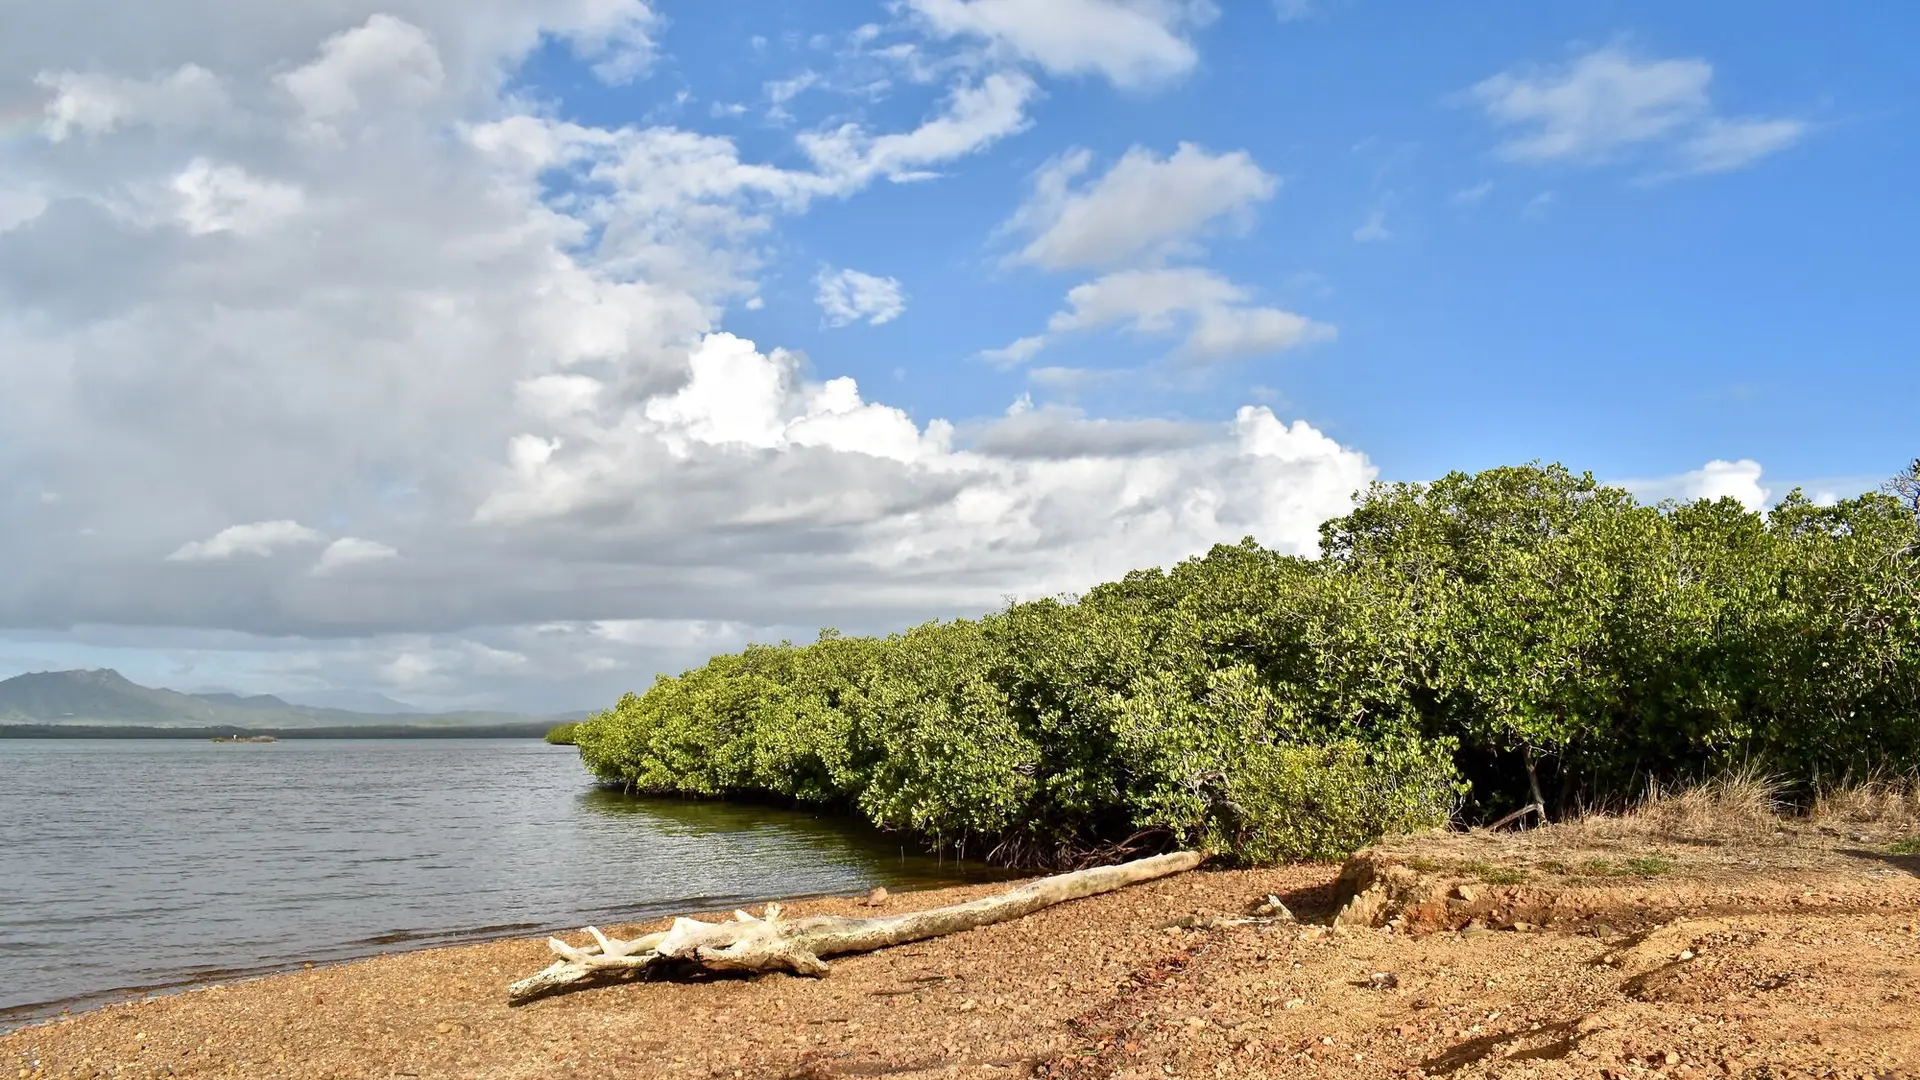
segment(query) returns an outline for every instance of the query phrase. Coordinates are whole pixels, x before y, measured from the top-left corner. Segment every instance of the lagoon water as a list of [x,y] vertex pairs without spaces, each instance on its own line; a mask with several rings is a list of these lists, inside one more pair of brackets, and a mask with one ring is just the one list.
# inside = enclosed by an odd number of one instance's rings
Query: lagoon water
[[138,993],[401,949],[735,906],[762,899],[958,881],[983,872],[903,851],[899,843],[841,821],[775,809],[630,798],[593,787],[574,750],[533,741],[431,740],[291,740],[270,744],[217,744],[193,740],[0,740],[0,1031],[32,1018]]

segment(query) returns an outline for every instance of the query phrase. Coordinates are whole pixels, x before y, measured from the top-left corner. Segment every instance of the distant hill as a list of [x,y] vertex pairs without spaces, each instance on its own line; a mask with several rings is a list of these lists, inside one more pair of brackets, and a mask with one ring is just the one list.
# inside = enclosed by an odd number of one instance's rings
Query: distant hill
[[109,668],[23,674],[0,682],[0,724],[75,726],[121,726],[155,728],[228,728],[249,729],[349,728],[366,726],[454,728],[507,726],[574,718],[574,714],[550,717],[531,717],[516,713],[477,711],[423,713],[416,711],[368,712],[294,704],[274,695],[245,696],[221,692],[193,694],[140,686]]
[[405,703],[375,692],[346,690],[327,690],[285,694],[284,698],[291,704],[311,707],[373,714],[404,715],[424,714],[431,711]]

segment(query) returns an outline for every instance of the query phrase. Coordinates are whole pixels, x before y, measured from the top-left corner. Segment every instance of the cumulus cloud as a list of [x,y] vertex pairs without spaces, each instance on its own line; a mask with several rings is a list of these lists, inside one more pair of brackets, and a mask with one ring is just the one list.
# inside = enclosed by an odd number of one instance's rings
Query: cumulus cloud
[[864,320],[870,325],[880,325],[891,321],[904,312],[907,300],[901,284],[896,278],[874,276],[849,268],[835,270],[823,268],[816,278],[816,301],[830,326],[840,327]]
[[1354,240],[1361,243],[1381,242],[1391,238],[1393,234],[1385,225],[1385,210],[1375,209],[1363,223],[1354,230],[1352,235]]
[[[1185,426],[1047,412],[968,441],[945,419],[919,419],[796,355],[723,332],[721,313],[757,292],[756,271],[777,221],[880,181],[923,179],[1024,128],[1036,86],[1020,72],[971,68],[921,120],[897,130],[845,125],[806,133],[770,165],[729,139],[668,125],[576,123],[516,97],[513,74],[533,51],[555,41],[600,66],[634,56],[658,21],[635,0],[298,0],[265,19],[240,0],[172,7],[72,0],[0,38],[0,90],[42,95],[41,136],[10,144],[0,269],[0,467],[19,491],[61,495],[8,501],[0,564],[0,637],[117,649],[195,649],[208,670],[253,670],[257,689],[375,684],[447,708],[487,695],[525,707],[568,686],[600,698],[744,639],[832,624],[869,631],[1074,587],[1248,534],[1300,552],[1374,473],[1364,455],[1260,408]],[[1159,315],[1087,299],[1088,326],[1164,327],[1205,353],[1251,348],[1299,332],[1231,286]]]
[[1245,151],[1214,154],[1192,143],[1181,143],[1172,155],[1163,159],[1147,148],[1134,146],[1100,178],[1075,189],[1073,182],[1093,164],[1090,151],[1076,149],[1051,161],[1036,174],[1032,195],[1003,228],[1032,235],[1015,260],[1051,269],[1094,267],[1180,251],[1192,235],[1220,217],[1242,215],[1253,204],[1272,197],[1279,182],[1260,168]]
[[204,159],[196,159],[172,178],[169,186],[177,199],[176,213],[180,222],[194,235],[228,232],[252,233],[270,227],[298,213],[303,203],[303,192],[296,186],[253,176],[244,169],[227,165],[216,165]]
[[1505,159],[1532,164],[1555,162],[1590,164],[1615,159],[1635,150],[1658,154],[1663,171],[1678,174],[1724,171],[1739,168],[1792,145],[1809,130],[1804,122],[1786,118],[1723,118],[1717,115],[1708,90],[1714,74],[1712,65],[1700,58],[1656,59],[1639,57],[1619,46],[1603,46],[1562,65],[1528,67],[1491,76],[1467,92],[1497,126],[1516,130],[1497,149]]
[[1336,328],[1293,313],[1253,304],[1250,292],[1211,270],[1191,267],[1117,271],[1068,290],[1065,308],[1050,317],[1046,335],[1023,338],[1006,347],[985,354],[989,359],[1028,360],[1059,335],[1116,326],[1138,335],[1164,335],[1185,329],[1179,355],[1194,361],[1212,361],[1238,356],[1275,352],[1336,337]]
[[1759,509],[1769,501],[1770,491],[1760,483],[1763,471],[1759,463],[1749,458],[1736,461],[1715,460],[1681,478],[1680,485],[1686,498],[1715,500],[1732,497],[1750,509]]
[[172,561],[210,561],[228,559],[241,555],[265,556],[283,547],[320,541],[324,537],[316,531],[290,519],[229,526],[206,540],[186,542],[166,557]]
[[329,544],[314,567],[314,573],[323,575],[357,565],[382,561],[397,558],[399,553],[395,548],[379,542],[352,537],[342,537]]
[[1079,410],[1057,405],[1037,409],[1025,397],[1006,416],[982,428],[972,439],[971,447],[984,454],[1010,459],[1120,458],[1190,450],[1218,437],[1212,425],[1153,418],[1122,420],[1088,417]]
[[34,79],[37,86],[51,93],[44,106],[43,135],[52,142],[62,142],[77,135],[100,137],[126,124],[145,124],[177,130],[221,121],[229,107],[224,81],[199,64],[187,63],[161,78],[141,78],[75,71],[43,72]]
[[438,52],[425,30],[389,14],[375,13],[362,24],[331,37],[322,45],[318,58],[280,77],[280,84],[312,119],[330,119],[373,107],[407,108],[439,94],[446,80]]
[[[1373,471],[1365,458],[1300,422],[1284,424],[1265,408],[1242,408],[1231,423],[1191,426],[1091,421],[1064,410],[1032,411],[990,429],[973,447],[958,446],[953,425],[937,420],[920,425],[898,409],[865,400],[850,378],[810,382],[792,354],[760,352],[741,338],[715,333],[692,354],[693,378],[684,389],[627,410],[587,417],[537,435],[478,513],[478,521],[527,527],[588,522],[657,558],[696,556],[712,564],[731,546],[780,551],[791,578],[773,605],[860,574],[865,603],[978,603],[1007,590],[1009,572],[1019,565],[1020,589],[1041,594],[1204,547],[1219,537],[1254,534],[1292,550],[1311,551],[1318,519],[1339,511]],[[698,476],[703,494],[687,491],[669,502],[658,496]]]
[[1761,484],[1763,469],[1759,462],[1749,459],[1730,461],[1716,459],[1695,470],[1669,477],[1622,481],[1621,485],[1644,499],[1657,500],[1672,498],[1685,500],[1733,498],[1752,511],[1762,509],[1771,502],[1771,490]]
[[[1244,217],[1253,204],[1272,197],[1279,184],[1243,151],[1217,154],[1184,142],[1167,158],[1135,146],[1100,178],[1076,187],[1075,182],[1093,163],[1089,151],[1073,150],[1046,164],[1035,176],[1033,193],[1002,229],[1031,237],[1013,260],[1052,269],[1127,266],[1069,289],[1064,308],[1049,320],[1047,330],[980,353],[980,358],[1006,368],[1029,362],[1061,335],[1117,326],[1140,336],[1185,332],[1175,354],[1184,360],[1204,362],[1281,350],[1334,336],[1333,328],[1293,313],[1253,303],[1251,293],[1208,268],[1163,266],[1169,258],[1200,254],[1196,238],[1217,220]],[[1086,384],[1087,371],[1053,368],[1042,381],[1055,385]]]
[[1199,57],[1187,33],[1212,21],[1219,13],[1211,0],[907,0],[907,5],[929,29],[940,36],[973,38],[1060,75],[1096,74],[1121,87],[1138,88],[1164,83],[1185,74],[1195,66]]

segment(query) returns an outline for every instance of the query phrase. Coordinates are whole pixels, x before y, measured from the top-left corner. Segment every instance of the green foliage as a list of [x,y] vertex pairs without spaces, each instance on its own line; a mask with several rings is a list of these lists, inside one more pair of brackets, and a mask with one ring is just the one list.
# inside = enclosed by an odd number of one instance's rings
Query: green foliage
[[1446,825],[1465,787],[1458,782],[1448,743],[1401,739],[1377,747],[1346,739],[1329,745],[1270,745],[1249,756],[1226,780],[1232,813],[1211,819],[1210,846],[1244,864],[1261,865],[1298,860],[1337,860],[1387,834],[1433,829]]
[[544,736],[544,742],[553,745],[575,745],[574,734],[580,725],[576,723],[561,723],[549,729]]
[[1015,604],[980,619],[928,624],[881,640],[824,633],[813,645],[755,645],[627,696],[574,733],[585,763],[605,780],[650,793],[775,799],[838,808],[939,843],[1020,862],[1067,862],[1120,842],[1202,844],[1245,863],[1340,856],[1386,832],[1437,826],[1459,811],[1488,819],[1538,796],[1554,811],[1628,799],[1648,786],[1756,763],[1808,793],[1828,778],[1920,763],[1920,506],[1907,498],[1920,482],[1822,507],[1795,493],[1765,516],[1727,500],[1649,506],[1556,465],[1451,474],[1431,484],[1374,485],[1348,516],[1323,526],[1320,559],[1289,557],[1243,540],[1165,570],[1140,570],[1074,598]]

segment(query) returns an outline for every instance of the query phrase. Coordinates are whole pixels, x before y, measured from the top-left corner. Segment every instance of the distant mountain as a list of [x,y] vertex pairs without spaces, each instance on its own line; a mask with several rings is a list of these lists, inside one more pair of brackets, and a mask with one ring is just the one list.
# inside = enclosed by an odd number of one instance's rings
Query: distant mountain
[[531,717],[515,713],[474,711],[426,713],[392,702],[398,709],[388,712],[370,712],[290,703],[275,695],[246,696],[225,692],[191,694],[137,685],[109,668],[23,674],[0,682],[0,724],[127,726],[174,728],[230,727],[252,729],[333,728],[374,725],[449,728],[506,725],[560,717]]
[[189,695],[205,700],[227,705],[236,705],[245,707],[282,708],[287,707],[289,703],[281,698],[273,695],[259,695],[245,696],[227,692],[197,692]]
[[286,701],[292,704],[317,708],[386,715],[411,715],[424,714],[429,711],[371,691],[328,690],[283,694]]

